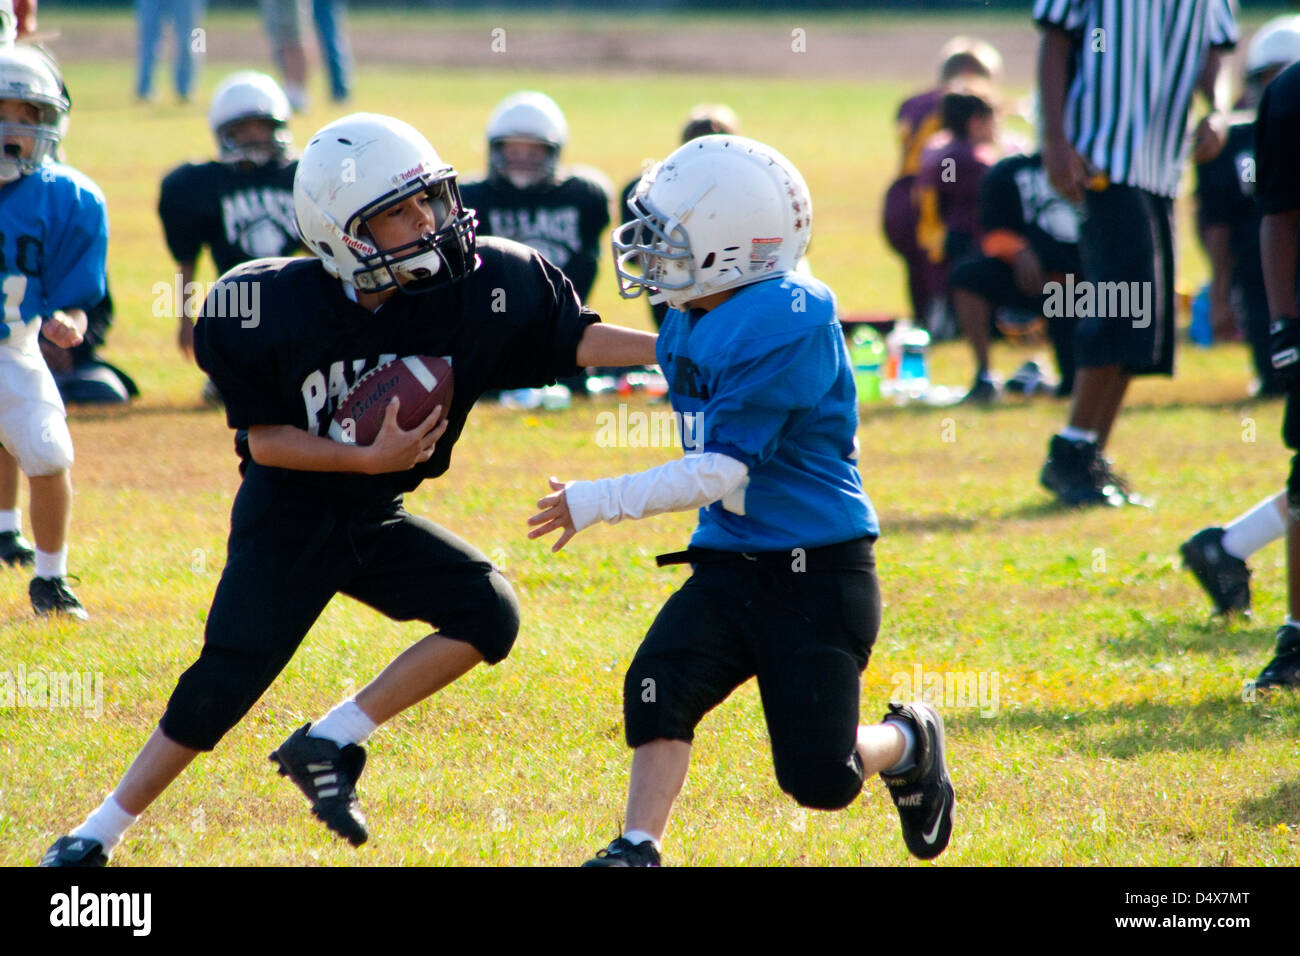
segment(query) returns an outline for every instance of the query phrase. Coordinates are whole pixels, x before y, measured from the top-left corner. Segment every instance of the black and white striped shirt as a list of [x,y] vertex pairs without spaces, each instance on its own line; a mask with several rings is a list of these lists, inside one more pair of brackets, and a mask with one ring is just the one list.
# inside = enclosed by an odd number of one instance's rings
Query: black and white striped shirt
[[1074,35],[1074,59],[1065,112],[1065,134],[1078,152],[1114,182],[1135,186],[1169,198],[1176,194],[1190,144],[1186,131],[1188,109],[1210,47],[1231,47],[1237,42],[1236,0],[1034,0],[1033,17],[1040,26],[1056,28]]

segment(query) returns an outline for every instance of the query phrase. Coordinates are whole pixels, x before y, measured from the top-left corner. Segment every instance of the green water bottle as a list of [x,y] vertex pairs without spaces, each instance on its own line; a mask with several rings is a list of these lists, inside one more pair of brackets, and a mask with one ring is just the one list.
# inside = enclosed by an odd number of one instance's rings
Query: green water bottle
[[871,325],[861,324],[854,328],[850,335],[850,356],[854,366],[859,404],[866,404],[881,401],[881,368],[886,352],[885,344],[879,333]]

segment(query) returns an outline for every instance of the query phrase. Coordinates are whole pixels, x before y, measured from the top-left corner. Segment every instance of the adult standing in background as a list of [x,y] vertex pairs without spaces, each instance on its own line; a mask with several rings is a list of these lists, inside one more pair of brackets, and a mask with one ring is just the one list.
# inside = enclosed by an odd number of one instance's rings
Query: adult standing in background
[[[295,112],[303,112],[310,106],[306,88],[308,72],[306,54],[302,40],[302,23],[300,0],[261,0],[266,30],[272,46],[272,56],[283,75],[285,91]],[[353,62],[346,30],[346,0],[312,0],[313,17],[323,58],[330,77],[331,97],[335,103],[345,102],[351,94]]]
[[153,88],[153,69],[162,35],[164,19],[171,21],[174,38],[174,84],[177,97],[183,104],[191,99],[196,73],[196,55],[203,52],[206,46],[202,39],[200,24],[205,10],[205,0],[137,0],[138,49],[136,95],[139,101],[153,101],[156,97]]
[[1080,252],[1084,275],[1092,291],[1107,289],[1126,292],[1067,304],[1076,321],[1076,387],[1067,426],[1052,438],[1039,481],[1065,505],[1122,505],[1141,502],[1112,471],[1103,453],[1132,375],[1173,374],[1174,292],[1173,204],[1189,150],[1186,122],[1194,90],[1200,90],[1212,108],[1196,129],[1194,160],[1206,163],[1222,149],[1226,123],[1216,89],[1221,49],[1236,45],[1236,0],[1036,0],[1032,13],[1041,30],[1038,73],[1041,110],[1043,163],[1054,190],[1081,209]]

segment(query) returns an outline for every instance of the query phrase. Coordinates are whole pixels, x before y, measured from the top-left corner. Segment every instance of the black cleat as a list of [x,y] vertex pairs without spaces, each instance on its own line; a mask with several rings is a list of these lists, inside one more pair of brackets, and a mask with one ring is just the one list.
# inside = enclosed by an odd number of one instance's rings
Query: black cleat
[[29,586],[29,594],[34,611],[39,616],[47,616],[53,614],[66,614],[83,621],[88,619],[88,614],[77,597],[68,586],[66,579],[62,577],[52,578],[34,577]]
[[1058,383],[1049,379],[1036,361],[1029,360],[1022,365],[1006,383],[1005,387],[1008,392],[1030,396],[1054,390],[1058,387]]
[[270,756],[270,760],[278,765],[279,773],[289,777],[311,801],[313,814],[335,832],[355,846],[363,845],[368,837],[365,820],[360,810],[355,787],[364,767],[365,751],[360,745],[349,744],[341,748],[331,740],[307,736],[312,724],[308,723],[296,731]]
[[19,531],[8,531],[0,533],[0,561],[10,566],[33,566],[35,561],[35,552],[30,542],[25,539]]
[[973,386],[961,400],[961,404],[990,405],[995,404],[1000,400],[1002,388],[996,380],[990,376],[981,375],[976,377]]
[[66,835],[61,837],[47,850],[38,863],[38,867],[73,867],[86,868],[107,866],[108,860],[100,841]]
[[1121,504],[1125,504],[1150,508],[1150,502],[1143,496],[1133,491],[1128,482],[1112,470],[1112,462],[1101,455],[1098,449],[1089,467],[1089,472],[1092,477],[1093,486],[1108,497],[1118,496]]
[[593,858],[582,864],[583,867],[661,867],[660,856],[653,843],[648,840],[638,844],[633,844],[621,836],[610,843],[608,847],[599,850]]
[[1222,541],[1225,533],[1222,527],[1208,527],[1198,532],[1179,547],[1185,566],[1191,571],[1214,603],[1216,616],[1238,611],[1249,616],[1251,605],[1249,582],[1251,573],[1245,562],[1223,550]]
[[905,705],[891,704],[884,720],[907,721],[913,726],[917,740],[916,762],[913,768],[897,775],[881,774],[899,813],[905,843],[912,854],[921,859],[930,859],[938,856],[948,846],[954,819],[955,794],[946,765],[943,722],[937,711],[930,704],[916,703]]
[[1101,505],[1121,507],[1128,501],[1125,494],[1112,484],[1107,483],[1096,443],[1069,439],[1054,434],[1049,444],[1049,454],[1040,474],[1040,483],[1048,490],[1054,493],[1062,504],[1074,507]]
[[1277,631],[1275,656],[1255,680],[1256,689],[1270,689],[1276,687],[1300,687],[1300,630],[1291,625],[1284,625]]

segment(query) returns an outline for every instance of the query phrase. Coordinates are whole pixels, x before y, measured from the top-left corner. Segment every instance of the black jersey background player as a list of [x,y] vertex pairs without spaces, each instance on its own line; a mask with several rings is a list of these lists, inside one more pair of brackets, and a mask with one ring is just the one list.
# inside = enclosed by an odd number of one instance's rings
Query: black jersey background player
[[[495,108],[487,124],[488,168],[483,177],[466,181],[461,188],[466,206],[477,213],[479,235],[510,238],[533,248],[570,278],[581,300],[587,301],[594,283],[601,254],[600,238],[609,224],[612,185],[604,174],[590,166],[560,167],[560,161],[570,133],[561,108],[549,97],[537,91],[520,91],[505,98]],[[586,394],[585,373],[561,379],[576,394]]]
[[[949,280],[959,326],[975,352],[977,368],[975,382],[966,400],[982,403],[996,399],[999,387],[989,368],[990,329],[997,309],[1007,307],[1042,316],[1046,282],[1081,270],[1078,248],[1078,220],[1076,211],[1050,187],[1040,154],[1010,156],[992,166],[981,186],[981,253],[955,263]],[[1072,389],[1074,368],[1072,342],[1075,322],[1070,317],[1048,317],[1048,333],[1054,346],[1061,379],[1057,394],[1068,395]]]
[[1255,110],[1266,87],[1283,69],[1300,59],[1300,16],[1284,16],[1268,22],[1252,37],[1245,58],[1245,91],[1241,102],[1231,115],[1224,148],[1215,158],[1197,167],[1196,189],[1198,221],[1201,237],[1212,266],[1211,293],[1211,316],[1216,336],[1235,327],[1231,291],[1237,291],[1241,307],[1241,323],[1249,342],[1258,382],[1257,395],[1285,395],[1285,388],[1276,382],[1270,362],[1268,305],[1260,261],[1260,216],[1254,199],[1256,172],[1254,149]]
[[[262,73],[247,71],[229,75],[215,91],[208,119],[220,153],[216,161],[184,164],[170,172],[162,182],[158,207],[168,247],[179,271],[179,288],[184,292],[194,280],[197,261],[205,246],[209,251],[219,276],[249,259],[292,255],[301,248],[294,219],[293,187],[297,161],[291,157],[292,139],[287,126],[291,110],[286,96],[273,79]],[[178,345],[187,356],[193,353],[193,321],[180,301],[174,303],[178,319]]]
[[[508,583],[480,551],[443,528],[403,510],[401,493],[445,472],[471,407],[484,389],[542,385],[585,364],[626,365],[653,362],[655,336],[600,324],[559,271],[534,252],[510,240],[475,240],[472,218],[460,200],[453,171],[414,128],[388,117],[357,113],[322,128],[305,149],[295,185],[296,214],[314,258],[250,262],[229,275],[211,292],[195,332],[196,356],[225,396],[228,422],[236,431],[243,480],[233,506],[227,562],[207,618],[203,651],[182,676],[158,727],[113,794],[84,823],[54,844],[44,861],[53,865],[102,863],[125,829],[201,751],[209,750],[239,721],[281,671],[333,595],[345,592],[396,620],[426,620],[434,631],[401,654],[357,695],[293,734],[272,756],[309,798],[316,816],[355,845],[368,838],[354,789],[365,760],[361,744],[377,726],[446,685],[479,663],[504,659],[520,625],[517,602]],[[392,356],[447,355],[455,371],[455,398],[443,423],[437,410],[409,432],[399,429],[393,404],[373,445],[362,447],[325,438],[331,415],[357,379]],[[231,310],[232,302],[257,304],[254,310]]]

